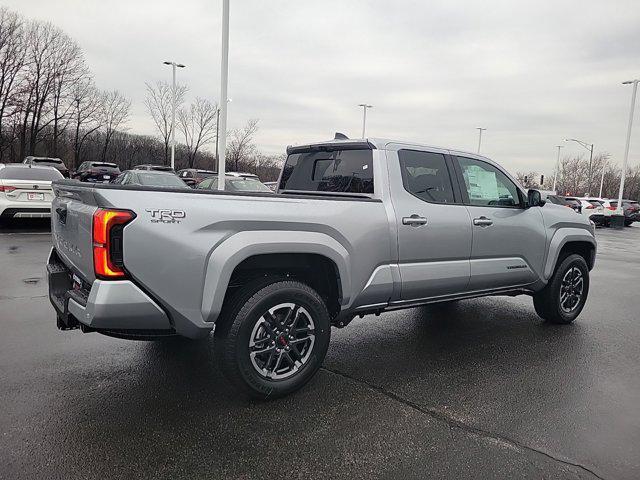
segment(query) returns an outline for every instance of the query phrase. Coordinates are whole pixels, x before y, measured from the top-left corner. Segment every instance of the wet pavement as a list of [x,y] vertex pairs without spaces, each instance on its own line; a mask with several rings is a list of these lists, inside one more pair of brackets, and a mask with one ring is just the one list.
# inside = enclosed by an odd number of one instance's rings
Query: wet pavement
[[573,326],[553,326],[540,322],[528,297],[480,299],[365,317],[340,330],[333,329],[331,346],[322,371],[301,391],[284,399],[258,403],[239,398],[214,368],[210,341],[135,342],[108,338],[95,333],[61,332],[55,329],[55,317],[47,299],[44,263],[51,244],[46,222],[31,222],[0,229],[0,478],[238,478],[247,479],[278,478],[640,478],[640,338],[638,298],[640,271],[640,226],[620,231],[598,230],[599,252],[586,308]]

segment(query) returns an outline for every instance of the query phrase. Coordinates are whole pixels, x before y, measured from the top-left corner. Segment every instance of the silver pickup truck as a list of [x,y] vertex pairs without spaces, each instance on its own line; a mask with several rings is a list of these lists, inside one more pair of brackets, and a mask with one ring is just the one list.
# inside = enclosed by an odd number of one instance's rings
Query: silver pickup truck
[[82,183],[71,180],[55,181],[52,211],[53,248],[48,261],[50,299],[57,312],[58,327],[133,339],[159,339],[176,335],[197,339],[214,332],[214,353],[231,382],[246,393],[263,398],[284,395],[301,387],[320,368],[328,348],[331,326],[345,327],[355,316],[488,295],[531,295],[537,314],[551,323],[568,324],[576,318],[586,302],[596,249],[593,224],[573,210],[545,203],[537,190],[524,191],[508,173],[487,158],[474,154],[395,141],[371,139],[367,140],[340,140],[290,147],[276,193],[242,193]]

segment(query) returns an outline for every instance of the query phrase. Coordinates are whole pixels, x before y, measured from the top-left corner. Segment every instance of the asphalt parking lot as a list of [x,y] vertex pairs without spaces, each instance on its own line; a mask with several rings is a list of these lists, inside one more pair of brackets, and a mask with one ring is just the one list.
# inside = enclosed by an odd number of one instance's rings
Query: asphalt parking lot
[[252,402],[237,397],[213,366],[210,342],[177,341],[168,343],[126,341],[77,332],[58,332],[48,299],[44,265],[50,244],[46,221],[4,226],[0,238],[0,478],[256,478],[577,478],[640,479],[640,330],[639,326],[640,226],[621,231],[598,230],[599,251],[586,309],[574,324],[562,327],[541,323],[528,297],[470,300],[447,306],[420,308],[358,319],[345,329],[332,331],[332,343],[323,369],[303,391],[278,401]]

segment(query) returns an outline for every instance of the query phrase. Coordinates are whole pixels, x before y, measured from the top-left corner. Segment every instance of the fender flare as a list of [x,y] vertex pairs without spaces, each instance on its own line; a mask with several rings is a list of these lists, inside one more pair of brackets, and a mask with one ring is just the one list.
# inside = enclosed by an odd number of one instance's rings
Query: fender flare
[[342,304],[350,303],[351,281],[350,254],[344,246],[335,239],[323,233],[319,232],[264,230],[262,231],[242,231],[230,236],[212,250],[205,268],[205,276],[202,297],[202,314],[205,322],[215,322],[220,314],[231,276],[236,267],[247,258],[257,255],[281,253],[301,253],[321,255],[333,261],[337,267],[340,278],[340,285]]
[[556,266],[560,251],[567,243],[576,242],[586,242],[591,244],[595,252],[597,245],[595,238],[584,229],[563,227],[557,230],[550,241],[548,253],[543,273],[545,281],[548,281],[551,277]]

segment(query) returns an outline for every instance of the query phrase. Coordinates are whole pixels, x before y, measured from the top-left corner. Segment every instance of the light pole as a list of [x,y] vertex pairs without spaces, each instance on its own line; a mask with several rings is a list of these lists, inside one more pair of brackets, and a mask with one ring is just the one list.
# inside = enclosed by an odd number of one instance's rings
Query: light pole
[[228,89],[228,68],[229,46],[229,18],[230,0],[223,0],[222,29],[221,75],[220,102],[220,115],[218,123],[222,122],[218,131],[222,131],[222,137],[220,143],[220,156],[218,159],[218,190],[225,190],[226,158],[226,133],[227,129]]
[[591,195],[592,179],[592,166],[593,154],[594,144],[589,144],[585,142],[575,139],[565,139],[565,141],[572,141],[578,143],[586,149],[590,151],[590,155],[588,173],[588,190],[587,195]]
[[219,145],[218,147],[219,139],[219,126],[220,114],[220,110],[219,105],[216,111],[217,118],[216,123],[216,145],[215,156],[217,162],[218,160],[218,153]]
[[176,68],[183,68],[186,66],[172,61],[165,61],[164,64],[172,66],[172,109],[171,132],[171,168],[175,170],[175,124],[176,102]]
[[480,154],[481,147],[482,133],[483,131],[487,130],[486,128],[478,127],[475,128],[479,131],[478,146],[477,153]]
[[603,186],[605,171],[606,166],[607,162],[607,158],[605,157],[602,158],[603,163],[602,167],[601,178],[599,193],[599,194],[598,198],[602,198]]
[[366,121],[367,109],[372,108],[373,108],[373,106],[365,103],[357,105],[363,108],[363,119],[362,138],[366,138]]
[[555,193],[556,189],[557,175],[558,175],[559,169],[560,151],[563,147],[562,145],[558,145],[557,147],[558,151],[557,156],[557,160],[555,168],[554,178],[553,187],[552,189]]
[[633,84],[631,104],[625,148],[619,193],[616,213],[619,215],[624,215],[622,202],[626,172],[627,167],[630,142],[634,112],[637,89],[640,79],[631,80],[623,82],[624,85]]

